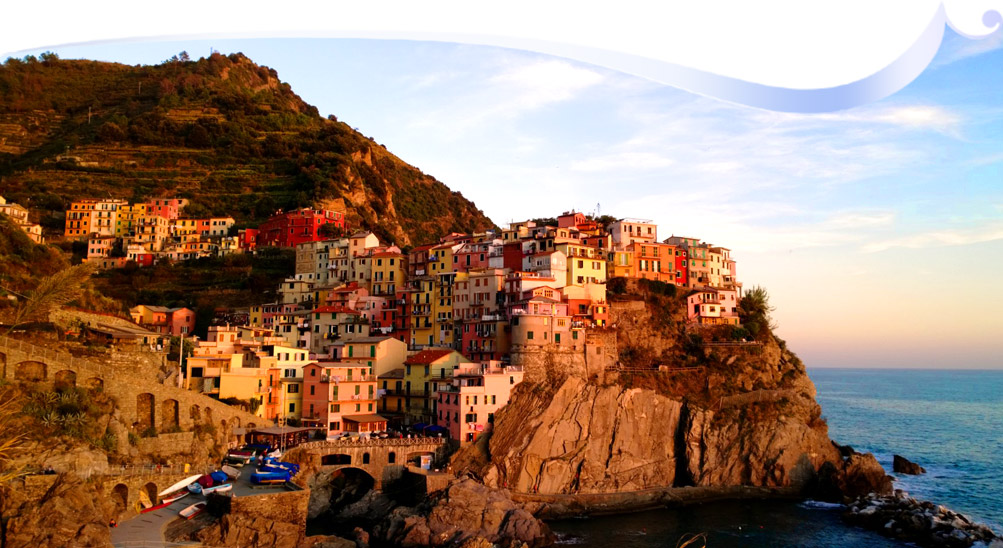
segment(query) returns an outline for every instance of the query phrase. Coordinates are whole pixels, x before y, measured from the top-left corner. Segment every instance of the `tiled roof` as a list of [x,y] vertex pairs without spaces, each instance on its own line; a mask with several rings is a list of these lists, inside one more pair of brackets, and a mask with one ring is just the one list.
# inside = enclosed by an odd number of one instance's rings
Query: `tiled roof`
[[314,313],[339,313],[360,314],[360,312],[347,307],[341,306],[323,306],[313,310]]
[[454,350],[444,349],[432,349],[428,350],[422,350],[417,354],[406,359],[404,363],[414,365],[429,364],[451,354]]

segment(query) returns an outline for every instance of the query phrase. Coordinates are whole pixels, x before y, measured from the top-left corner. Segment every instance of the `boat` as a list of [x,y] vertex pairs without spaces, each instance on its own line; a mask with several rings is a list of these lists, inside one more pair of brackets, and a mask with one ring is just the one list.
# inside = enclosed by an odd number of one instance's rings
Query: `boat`
[[191,505],[181,510],[178,514],[186,520],[190,520],[202,512],[206,508],[207,504],[206,502],[200,502]]
[[162,503],[140,510],[140,514],[150,512],[164,508],[170,505],[171,503],[162,502]]
[[229,466],[224,465],[220,468],[231,480],[235,480],[240,477],[241,472],[239,469]]
[[228,478],[228,474],[222,471],[214,471],[209,474],[212,479],[214,483],[222,483],[226,482]]
[[158,497],[163,497],[167,494],[176,492],[183,489],[191,484],[203,475],[201,474],[196,474],[189,477],[178,482],[158,493]]
[[184,488],[182,488],[174,492],[166,494],[162,498],[162,502],[165,504],[170,504],[188,495],[189,491]]
[[233,487],[232,483],[225,483],[209,487],[204,487],[201,492],[203,495],[207,495],[211,493],[220,493],[227,492],[231,491]]
[[198,494],[202,493],[204,488],[208,487],[212,487],[215,483],[211,476],[207,474],[198,477],[196,481],[190,484],[187,489],[192,493]]
[[262,484],[283,483],[288,482],[291,476],[288,471],[281,471],[269,472],[262,471],[251,474],[250,479],[251,483],[256,484]]

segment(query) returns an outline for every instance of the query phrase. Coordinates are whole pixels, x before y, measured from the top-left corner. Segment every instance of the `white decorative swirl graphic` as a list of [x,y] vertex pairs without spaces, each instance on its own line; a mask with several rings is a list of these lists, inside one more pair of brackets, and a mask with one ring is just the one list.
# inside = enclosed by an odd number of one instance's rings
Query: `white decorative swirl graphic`
[[191,0],[177,0],[153,14],[135,11],[135,3],[108,1],[63,3],[40,17],[35,7],[23,2],[10,5],[0,25],[0,52],[40,51],[61,44],[202,37],[239,38],[355,38],[440,41],[513,48],[555,55],[607,67],[712,97],[764,109],[795,112],[822,112],[843,109],[879,100],[903,88],[927,68],[940,48],[946,25],[968,39],[981,39],[1001,31],[1003,0],[843,0],[839,2],[806,2],[799,0],[688,2],[625,0],[616,3],[581,0],[474,2],[467,0],[372,0],[365,2],[316,2],[287,0],[281,9],[260,0],[248,0],[239,7]]

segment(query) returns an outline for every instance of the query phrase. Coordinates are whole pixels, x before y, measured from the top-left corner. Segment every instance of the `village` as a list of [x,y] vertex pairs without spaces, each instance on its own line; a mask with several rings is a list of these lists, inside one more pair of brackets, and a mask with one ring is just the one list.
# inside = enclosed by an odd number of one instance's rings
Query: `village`
[[[193,347],[176,372],[178,386],[237,407],[276,425],[299,428],[329,440],[349,436],[438,436],[465,446],[491,429],[495,413],[508,402],[512,389],[524,379],[527,356],[548,351],[584,353],[589,331],[608,327],[607,279],[634,278],[669,284],[686,292],[687,320],[696,325],[739,325],[738,306],[743,292],[729,249],[674,235],[659,241],[658,226],[647,220],[619,219],[603,224],[582,212],[568,211],[554,218],[512,223],[498,233],[452,234],[406,251],[368,231],[350,232],[342,212],[307,208],[277,213],[256,229],[234,230],[234,218],[185,218],[186,199],[157,199],[131,205],[123,200],[89,199],[72,203],[67,213],[64,238],[88,242],[84,261],[108,268],[244,253],[271,247],[295,248],[295,269],[277,290],[278,300],[231,312],[209,328],[206,338],[194,337],[195,310],[144,303],[129,310],[136,326],[150,334],[143,343],[158,345],[157,335],[186,338]],[[121,329],[105,328],[110,341],[121,335]],[[38,228],[22,227],[32,235]]]

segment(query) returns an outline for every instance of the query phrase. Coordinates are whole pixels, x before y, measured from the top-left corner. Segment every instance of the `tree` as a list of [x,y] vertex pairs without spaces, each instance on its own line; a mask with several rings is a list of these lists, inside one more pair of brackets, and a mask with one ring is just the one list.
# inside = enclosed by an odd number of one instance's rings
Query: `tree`
[[190,61],[190,57],[187,51],[183,51],[179,53],[178,57],[181,62],[188,62]]
[[56,309],[79,297],[84,292],[84,285],[95,270],[93,263],[82,263],[70,267],[42,279],[35,288],[22,299],[15,310],[10,324],[6,332],[7,335],[17,327],[28,323],[40,321],[48,321],[49,314]]
[[764,287],[755,286],[746,291],[739,304],[739,319],[754,338],[760,338],[776,328],[770,315],[774,308],[769,305],[769,296]]

